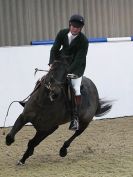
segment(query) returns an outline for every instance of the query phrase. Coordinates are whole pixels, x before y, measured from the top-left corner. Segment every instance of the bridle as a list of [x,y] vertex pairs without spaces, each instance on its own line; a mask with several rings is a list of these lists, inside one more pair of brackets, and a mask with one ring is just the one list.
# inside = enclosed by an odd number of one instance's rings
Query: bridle
[[[47,90],[48,88],[49,93],[49,97],[51,101],[54,101],[55,94],[56,88],[59,88],[61,91],[64,87],[64,83],[65,85],[66,77],[65,80],[61,81],[58,81],[54,76],[54,72],[53,72],[55,68],[54,65],[54,64],[59,63],[64,64],[62,65],[66,65],[67,68],[68,64],[65,62],[57,60],[55,60],[53,65],[46,76],[44,81],[44,85]],[[46,80],[48,79],[49,81]],[[48,77],[50,78],[47,78]]]

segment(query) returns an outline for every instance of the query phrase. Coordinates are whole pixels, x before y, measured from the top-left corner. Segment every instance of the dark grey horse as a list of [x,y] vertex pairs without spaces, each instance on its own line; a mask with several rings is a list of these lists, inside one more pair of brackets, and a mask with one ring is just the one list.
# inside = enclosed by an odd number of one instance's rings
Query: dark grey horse
[[[49,135],[53,133],[59,126],[68,122],[71,120],[71,106],[68,101],[66,89],[66,83],[67,69],[68,67],[66,62],[62,60],[61,61],[57,60],[59,61],[55,61],[52,67],[46,76],[43,77],[38,88],[33,92],[25,106],[23,112],[20,114],[11,130],[6,137],[6,144],[11,145],[14,141],[16,133],[22,128],[25,124],[30,122],[34,127],[36,129],[36,133],[34,137],[29,141],[27,149],[22,158],[19,162],[19,164],[24,164],[27,158],[32,155],[36,146]],[[79,126],[79,130],[75,131],[73,135],[66,141],[64,143],[60,150],[60,156],[63,157],[67,155],[67,149],[70,145],[72,141],[84,131],[92,120],[94,116],[101,116],[108,112],[111,108],[111,105],[108,103],[99,99],[97,88],[91,80],[83,76],[81,91],[82,95],[82,103],[80,109]]]

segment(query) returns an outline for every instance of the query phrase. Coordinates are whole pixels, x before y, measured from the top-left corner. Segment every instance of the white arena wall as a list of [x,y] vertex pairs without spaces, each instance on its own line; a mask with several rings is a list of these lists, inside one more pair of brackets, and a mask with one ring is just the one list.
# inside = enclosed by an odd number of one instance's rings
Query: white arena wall
[[[113,106],[111,111],[106,115],[100,118],[113,118],[133,115],[133,44],[130,40],[125,42],[112,42],[94,43],[90,43],[88,51],[87,60],[87,65],[86,70],[84,75],[92,80],[97,86],[100,98],[109,100],[113,100]],[[0,50],[0,88],[0,127],[4,126],[4,121],[7,111],[9,105],[12,101],[17,100],[22,100],[28,96],[32,91],[38,78],[40,78],[44,73],[39,71],[34,78],[34,74],[35,68],[44,69],[48,69],[49,52],[52,45],[38,45],[36,46],[12,47],[1,47]],[[11,107],[6,122],[6,126],[12,126],[20,113],[21,113],[23,109],[18,103],[14,103]]]

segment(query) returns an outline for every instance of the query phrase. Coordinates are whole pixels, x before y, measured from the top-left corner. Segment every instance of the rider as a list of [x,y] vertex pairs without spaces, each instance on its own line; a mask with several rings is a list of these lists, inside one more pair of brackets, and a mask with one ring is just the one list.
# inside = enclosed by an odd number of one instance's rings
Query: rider
[[[75,106],[73,115],[69,129],[74,130],[78,130],[79,126],[78,118],[79,116],[79,110],[81,102],[81,96],[80,89],[82,78],[86,65],[86,57],[88,49],[88,40],[84,34],[81,31],[84,25],[84,19],[81,15],[77,14],[73,15],[72,15],[69,20],[69,28],[60,30],[55,39],[55,41],[51,49],[50,53],[49,66],[51,67],[54,60],[61,55],[69,56],[69,64],[68,73],[76,75],[78,77],[75,79],[71,79],[71,82],[73,87],[75,91]],[[25,106],[25,102],[23,101],[22,101],[19,103],[23,106]]]
[[81,96],[80,89],[82,78],[86,65],[86,57],[88,49],[88,40],[84,34],[81,31],[84,25],[84,19],[81,15],[77,14],[75,14],[71,16],[69,22],[69,28],[60,30],[55,39],[55,41],[51,49],[50,54],[49,66],[51,67],[54,60],[60,55],[70,56],[69,59],[68,63],[69,63],[68,73],[76,75],[78,77],[75,79],[71,79],[71,82],[73,87],[75,91],[75,106],[73,115],[69,129],[72,130],[78,130],[79,126],[79,120],[78,122],[80,103],[81,105]]

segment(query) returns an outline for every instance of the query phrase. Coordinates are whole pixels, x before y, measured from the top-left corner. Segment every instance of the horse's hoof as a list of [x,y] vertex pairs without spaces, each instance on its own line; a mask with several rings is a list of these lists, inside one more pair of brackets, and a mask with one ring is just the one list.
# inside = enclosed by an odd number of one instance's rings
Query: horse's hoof
[[67,149],[62,147],[60,150],[60,155],[61,157],[65,157],[67,154]]
[[6,145],[8,145],[8,146],[12,144],[14,141],[14,139],[8,134],[6,137]]
[[20,161],[18,161],[17,164],[19,166],[25,165],[26,164]]

